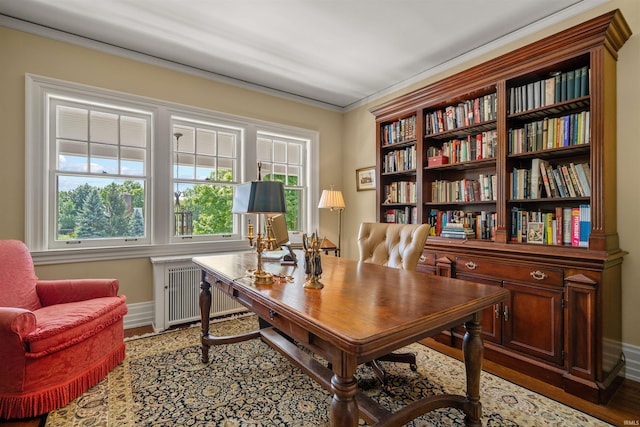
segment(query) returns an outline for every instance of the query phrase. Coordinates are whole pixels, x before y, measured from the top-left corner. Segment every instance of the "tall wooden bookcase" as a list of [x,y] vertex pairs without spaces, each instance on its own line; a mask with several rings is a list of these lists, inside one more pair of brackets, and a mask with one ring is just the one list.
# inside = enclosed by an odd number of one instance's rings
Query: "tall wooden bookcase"
[[[594,402],[605,402],[615,389],[624,360],[621,350],[621,266],[625,252],[619,248],[616,220],[616,65],[618,52],[632,33],[620,12],[615,10],[375,107],[377,145],[378,221],[432,223],[435,235],[429,236],[418,268],[423,271],[505,287],[511,291],[508,299],[482,315],[486,357]],[[442,333],[437,339],[455,346],[461,345],[463,330],[456,328]]]

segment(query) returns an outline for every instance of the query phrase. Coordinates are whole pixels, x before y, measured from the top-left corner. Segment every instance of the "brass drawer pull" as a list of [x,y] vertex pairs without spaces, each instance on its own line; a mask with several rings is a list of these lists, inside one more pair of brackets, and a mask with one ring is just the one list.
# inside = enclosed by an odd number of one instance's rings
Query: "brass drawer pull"
[[470,270],[475,270],[478,266],[474,262],[470,261],[466,263],[465,262],[465,267]]
[[535,279],[538,280],[543,280],[547,278],[548,276],[547,274],[538,270],[530,272],[530,276]]
[[421,255],[419,259],[419,262],[425,262],[427,259],[427,257],[423,255]]
[[269,310],[269,316],[270,320],[274,320],[275,316],[276,318],[277,313],[273,310]]

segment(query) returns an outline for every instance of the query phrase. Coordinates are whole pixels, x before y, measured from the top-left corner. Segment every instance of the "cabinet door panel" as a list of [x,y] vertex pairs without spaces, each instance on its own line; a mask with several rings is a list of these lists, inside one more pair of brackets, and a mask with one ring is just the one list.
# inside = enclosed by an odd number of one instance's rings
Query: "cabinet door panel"
[[510,297],[504,305],[504,336],[503,345],[541,359],[560,365],[562,364],[562,334],[563,330],[562,323],[562,291],[509,282],[504,282],[504,287],[510,291]]
[[[483,310],[481,323],[482,329],[482,339],[500,344],[502,339],[502,304],[498,303]],[[462,274],[457,274],[456,278],[489,285],[501,287],[502,281],[476,277],[478,276]],[[465,332],[464,326],[457,327],[456,331],[463,333]]]

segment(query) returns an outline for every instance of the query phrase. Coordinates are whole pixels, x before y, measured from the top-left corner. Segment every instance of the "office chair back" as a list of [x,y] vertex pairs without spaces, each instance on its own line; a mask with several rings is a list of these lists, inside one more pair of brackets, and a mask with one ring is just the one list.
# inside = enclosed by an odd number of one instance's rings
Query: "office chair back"
[[361,224],[358,237],[358,242],[360,261],[409,270],[415,270],[428,235],[430,226],[426,224],[407,224],[373,223],[366,222]]

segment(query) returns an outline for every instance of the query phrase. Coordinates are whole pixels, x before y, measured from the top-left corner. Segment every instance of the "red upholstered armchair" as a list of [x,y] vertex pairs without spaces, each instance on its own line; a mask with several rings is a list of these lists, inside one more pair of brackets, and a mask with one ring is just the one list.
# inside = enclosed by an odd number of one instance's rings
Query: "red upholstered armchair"
[[118,296],[119,282],[114,279],[40,280],[36,277],[30,253],[24,243],[14,240],[0,240],[0,364],[0,417],[5,419],[34,417],[64,406],[104,378],[125,356],[123,318],[127,311],[124,295]]

